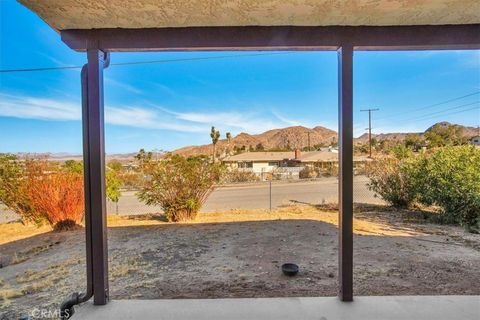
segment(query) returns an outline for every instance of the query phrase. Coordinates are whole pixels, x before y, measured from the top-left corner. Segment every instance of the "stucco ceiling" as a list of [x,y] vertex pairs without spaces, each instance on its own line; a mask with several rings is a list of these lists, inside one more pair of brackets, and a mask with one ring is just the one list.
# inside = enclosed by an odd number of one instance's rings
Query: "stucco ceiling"
[[35,12],[51,26],[58,30],[104,28],[151,28],[205,26],[276,26],[280,25],[303,26],[319,26],[338,25],[351,26],[364,25],[368,26],[401,25],[467,24],[480,23],[480,0],[475,0],[17,0]]

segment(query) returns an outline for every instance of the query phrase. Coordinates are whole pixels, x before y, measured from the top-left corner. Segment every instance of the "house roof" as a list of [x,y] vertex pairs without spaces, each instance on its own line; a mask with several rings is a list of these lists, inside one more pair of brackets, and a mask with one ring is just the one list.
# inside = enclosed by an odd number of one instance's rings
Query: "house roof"
[[258,162],[267,161],[279,161],[287,159],[292,159],[296,156],[293,151],[291,152],[246,152],[228,157],[222,161],[231,162],[254,161],[260,161]]
[[386,0],[271,0],[266,1],[262,0],[225,1],[211,0],[145,0],[127,1],[121,0],[17,0],[36,13],[57,31],[71,29],[120,28],[157,28],[213,26],[379,26],[462,24],[473,24],[480,23],[480,0],[446,0],[424,1]]
[[302,162],[307,162],[328,161],[338,161],[338,153],[336,152],[322,151],[313,151],[309,152],[305,152],[301,153],[301,157],[300,158]]

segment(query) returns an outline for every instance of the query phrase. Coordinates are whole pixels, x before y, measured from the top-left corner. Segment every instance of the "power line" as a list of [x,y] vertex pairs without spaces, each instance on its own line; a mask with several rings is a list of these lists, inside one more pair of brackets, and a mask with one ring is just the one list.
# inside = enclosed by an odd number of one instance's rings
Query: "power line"
[[[177,62],[200,61],[205,60],[214,60],[245,57],[266,56],[288,54],[295,53],[293,52],[279,52],[273,53],[259,53],[245,54],[229,55],[217,56],[197,57],[191,58],[169,59],[156,60],[142,61],[126,62],[120,63],[112,63],[109,65],[114,66],[138,65],[147,64],[172,63]],[[53,67],[33,68],[11,69],[6,69],[0,70],[0,73],[28,72],[30,72],[60,70],[77,69],[81,69],[83,66],[76,65],[78,66],[67,66]]]
[[[441,114],[431,114],[427,117],[423,116],[422,118],[410,119],[407,120],[420,120],[422,121],[432,119],[439,117],[442,117],[450,115],[454,115],[466,112],[473,110],[480,110],[480,106],[476,106],[476,107],[466,109],[452,112]],[[475,104],[476,102],[474,103],[470,103],[465,105],[457,106],[459,107],[463,107]],[[378,128],[386,128],[385,126],[381,126]],[[448,111],[450,110],[445,110],[442,112]],[[408,121],[406,120],[400,120],[403,121]]]
[[479,106],[475,106],[477,107],[469,108],[462,110],[457,111],[444,114],[433,115],[433,116],[428,117],[420,119],[421,121],[426,120],[433,119],[439,117],[443,117],[449,115],[453,115],[469,111],[474,110],[480,110],[480,108]]
[[[409,110],[409,112],[416,112],[424,110],[435,107],[441,105],[460,100],[464,98],[479,94],[480,92],[480,91],[477,91],[472,93],[461,96],[447,100],[429,105],[418,108],[415,108],[415,110]],[[398,113],[384,117],[382,118],[383,117],[376,119],[379,120],[390,119],[398,115],[400,115],[404,114],[403,111],[402,113]]]
[[[476,101],[474,102],[468,103],[451,107],[449,107],[445,109],[433,112],[434,113],[429,113],[412,117],[408,118],[401,118],[399,119],[397,118],[393,120],[397,123],[400,121],[409,121],[424,120],[423,117],[428,117],[432,115],[439,114],[446,112],[475,104],[480,103],[480,101]],[[379,120],[380,123],[384,124],[385,120],[384,118],[383,120]],[[393,121],[389,120],[386,120],[387,123],[391,123]]]
[[409,121],[424,120],[422,119],[426,117],[428,118],[433,115],[440,114],[440,115],[445,112],[452,111],[450,110],[455,110],[472,105],[477,104],[479,104],[480,102],[476,101],[474,102],[468,103],[447,108],[447,109],[430,113],[425,114],[417,116],[404,119],[399,119],[396,121]]

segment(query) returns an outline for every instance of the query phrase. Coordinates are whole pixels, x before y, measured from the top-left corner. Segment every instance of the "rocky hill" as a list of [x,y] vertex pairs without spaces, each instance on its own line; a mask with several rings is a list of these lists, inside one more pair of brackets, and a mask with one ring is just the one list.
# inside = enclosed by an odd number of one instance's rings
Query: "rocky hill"
[[[243,149],[256,148],[261,145],[265,150],[293,148],[300,148],[307,147],[310,139],[310,146],[321,144],[328,145],[337,142],[337,133],[327,128],[319,126],[312,128],[308,128],[301,126],[293,126],[285,128],[270,130],[260,134],[253,135],[246,133],[241,133],[231,139],[230,143],[225,139],[219,140],[217,144],[218,153],[221,154],[227,150],[232,150],[236,148]],[[212,144],[198,146],[190,146],[175,150],[174,153],[186,156],[205,154],[212,154]]]
[[[293,149],[308,147],[310,137],[310,146],[321,144],[326,146],[337,142],[337,132],[327,128],[319,126],[312,128],[308,128],[301,126],[293,126],[280,129],[273,129],[260,134],[253,135],[246,133],[241,133],[231,139],[229,144],[226,139],[219,140],[217,144],[217,153],[220,155],[227,150],[234,150],[234,148],[245,148],[247,151],[250,147],[254,149],[260,144],[265,150],[274,150],[285,149],[289,147]],[[390,133],[372,134],[378,141],[385,140],[402,141],[410,134],[416,134],[422,136],[435,126],[446,126],[453,125],[448,122],[438,122],[423,132],[409,133]],[[210,155],[212,152],[212,144],[197,146],[190,146],[178,149],[172,152],[186,156],[197,155]],[[478,129],[474,127],[468,127],[454,124],[455,126],[462,129],[465,136],[470,138],[478,134]],[[366,133],[353,140],[357,144],[368,143],[368,134]]]
[[[378,141],[386,140],[401,141],[405,139],[407,135],[414,134],[418,135],[423,138],[426,133],[430,131],[436,127],[444,127],[453,126],[461,130],[463,134],[466,138],[470,138],[474,136],[478,135],[478,128],[459,125],[457,124],[452,124],[448,122],[444,121],[443,122],[439,122],[433,125],[427,129],[423,132],[407,133],[391,133],[371,134]],[[365,133],[359,137],[355,139],[355,143],[359,144],[368,142],[368,133]]]

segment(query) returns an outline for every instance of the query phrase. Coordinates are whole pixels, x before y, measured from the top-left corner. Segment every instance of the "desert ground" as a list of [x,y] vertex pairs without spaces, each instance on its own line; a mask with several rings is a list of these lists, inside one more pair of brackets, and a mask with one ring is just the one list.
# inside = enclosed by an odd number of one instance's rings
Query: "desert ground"
[[[337,292],[337,213],[333,208],[302,205],[293,205],[272,210],[237,210],[203,213],[190,223],[166,223],[161,215],[109,216],[108,240],[109,244],[110,295],[112,299],[144,299],[308,296],[335,296]],[[459,227],[437,225],[426,223],[421,212],[391,210],[382,206],[360,206],[355,209],[354,230],[354,291],[356,295],[463,295],[480,294],[480,288],[477,284],[480,277],[480,235],[468,233]],[[40,229],[15,223],[0,224],[0,319],[14,319],[28,314],[35,308],[57,309],[61,301],[73,292],[85,290],[85,249],[84,230],[54,233],[47,226]],[[281,263],[292,262],[299,264],[300,272],[296,277],[285,277],[280,270]]]

